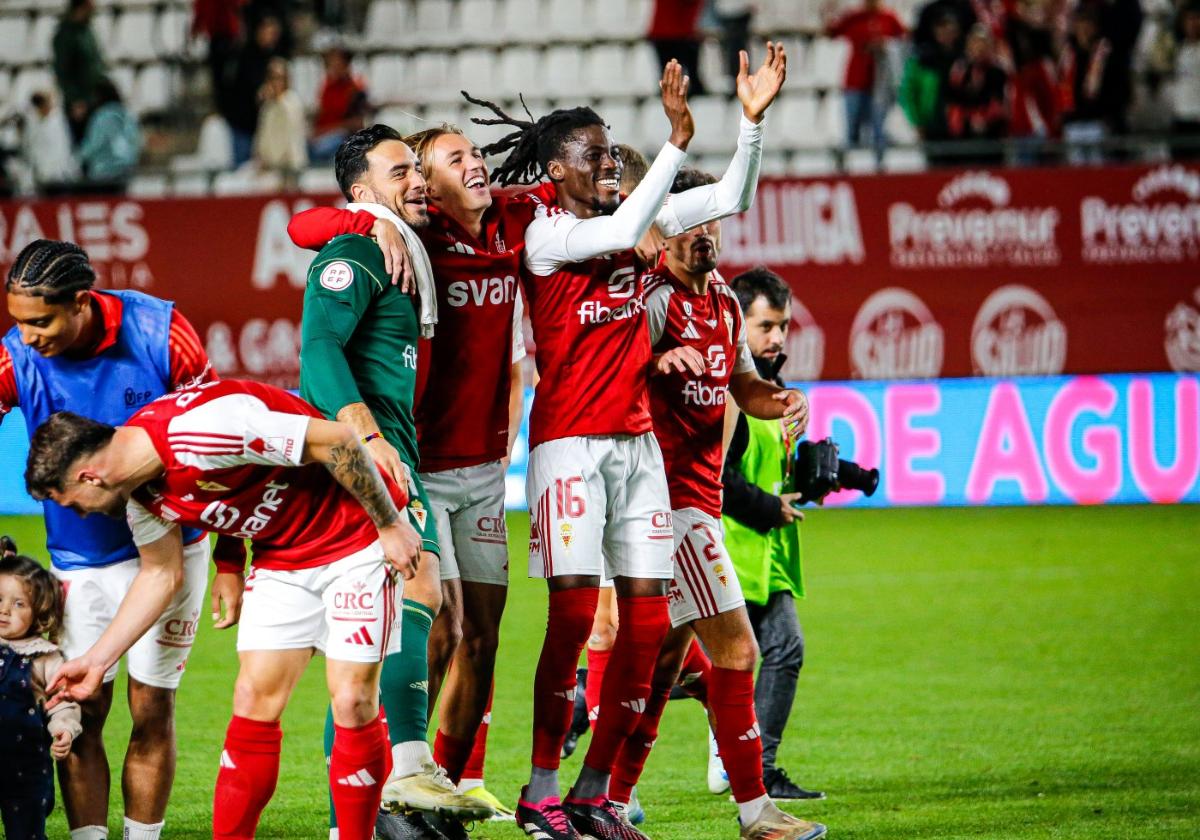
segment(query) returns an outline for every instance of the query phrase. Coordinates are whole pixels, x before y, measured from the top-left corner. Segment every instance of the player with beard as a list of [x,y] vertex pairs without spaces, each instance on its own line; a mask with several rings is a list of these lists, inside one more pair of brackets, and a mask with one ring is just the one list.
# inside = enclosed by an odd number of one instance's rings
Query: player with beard
[[76,511],[127,519],[142,562],[112,621],[86,652],[62,665],[49,690],[51,706],[63,699],[83,700],[99,691],[104,672],[158,619],[182,584],[184,558],[181,527],[203,527],[235,539],[251,539],[256,554],[238,629],[238,668],[232,715],[220,757],[212,817],[213,840],[253,838],[261,813],[274,793],[280,766],[281,718],[291,694],[315,652],[322,651],[336,730],[328,777],[345,840],[370,840],[390,759],[379,703],[380,661],[396,645],[396,612],[402,586],[399,573],[410,579],[419,560],[421,539],[397,509],[409,500],[403,489],[380,475],[352,428],[321,419],[316,409],[283,390],[257,383],[223,380],[162,396],[116,428],[66,411],[54,414],[37,428],[31,440],[25,476],[29,493]]
[[[665,241],[663,264],[646,278],[646,306],[651,345],[656,357],[680,351],[680,363],[651,377],[650,391],[654,433],[662,449],[670,491],[675,548],[674,577],[668,590],[672,628],[658,656],[649,701],[633,735],[624,744],[615,766],[610,794],[615,802],[627,802],[657,735],[659,720],[695,636],[701,640],[713,663],[707,691],[716,737],[738,808],[741,837],[752,840],[813,840],[824,835],[825,826],[799,820],[779,810],[768,797],[762,778],[762,745],[755,716],[753,677],[758,651],[737,576],[722,537],[721,515],[726,393],[745,414],[764,420],[780,420],[794,440],[807,424],[808,406],[803,394],[760,379],[750,353],[739,301],[716,272],[721,241],[720,221],[711,221]],[[698,170],[682,169],[671,190],[679,194],[716,180]]]
[[[503,805],[482,787],[488,710],[500,623],[507,595],[508,561],[504,521],[505,465],[521,418],[523,389],[519,362],[524,356],[518,283],[523,227],[528,215],[527,204],[514,205],[509,194],[491,192],[488,170],[480,150],[459,129],[444,125],[404,138],[422,162],[430,223],[419,231],[433,270],[440,319],[434,338],[422,343],[418,359],[420,390],[415,413],[422,481],[428,493],[441,547],[442,607],[429,642],[431,708],[448,665],[433,757],[463,792],[502,810]],[[288,228],[294,242],[303,247],[321,247],[332,238],[349,233],[375,236],[385,256],[404,250],[395,225],[375,217],[379,204],[358,212],[318,207],[295,216]]]
[[[301,395],[328,417],[353,427],[385,476],[410,488],[409,516],[423,539],[422,562],[402,604],[402,649],[385,660],[380,685],[392,746],[393,772],[381,796],[384,810],[396,812],[427,811],[465,819],[486,818],[494,812],[484,802],[460,795],[433,760],[426,739],[428,715],[428,637],[434,619],[442,604],[437,533],[428,498],[417,472],[419,464],[414,409],[419,335],[428,332],[435,305],[432,288],[423,289],[419,318],[414,298],[390,281],[383,253],[372,239],[354,234],[336,237],[321,249],[310,267],[302,320]],[[358,131],[345,140],[335,156],[335,171],[346,199],[366,203],[390,225],[424,228],[430,222],[420,160],[393,129],[377,125]],[[415,236],[409,241],[415,270],[426,261],[424,250]],[[418,281],[433,282],[426,269],[415,271]],[[332,726],[327,724],[326,746],[332,745]],[[421,820],[416,833],[430,833]]]
[[[524,282],[537,345],[539,381],[531,419],[527,494],[531,508],[530,575],[548,579],[550,602],[547,632],[535,678],[533,769],[518,806],[518,824],[539,840],[577,840],[582,833],[599,839],[645,837],[622,818],[607,796],[610,771],[618,750],[634,729],[649,697],[654,660],[669,626],[665,583],[672,577],[670,504],[660,451],[651,432],[647,378],[651,357],[636,244],[653,222],[668,236],[751,206],[761,157],[763,115],[783,84],[786,64],[783,50],[769,43],[763,66],[752,76],[744,52],[737,87],[743,110],[737,151],[723,180],[665,199],[695,129],[686,100],[687,80],[677,62],[668,63],[659,86],[672,133],[640,185],[622,202],[619,192],[621,161],[613,139],[601,118],[589,108],[560,109],[536,121],[515,120],[487,102],[501,122],[517,129],[484,152],[509,154],[494,176],[503,184],[549,179],[521,198],[535,206],[535,217],[525,231]],[[561,801],[557,771],[572,712],[576,664],[594,620],[601,572],[615,581],[619,621],[610,667],[626,679],[604,681],[599,720],[579,777],[565,801]],[[664,373],[680,362],[679,348],[655,361]]]

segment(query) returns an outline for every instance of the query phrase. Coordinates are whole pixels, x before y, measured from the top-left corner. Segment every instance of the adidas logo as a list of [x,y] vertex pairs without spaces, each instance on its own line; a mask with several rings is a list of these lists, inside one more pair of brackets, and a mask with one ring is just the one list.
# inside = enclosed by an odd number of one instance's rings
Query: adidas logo
[[553,840],[552,836],[548,833],[540,828],[535,823],[527,822],[523,824],[523,829],[526,834],[534,840]]
[[688,339],[699,340],[700,335],[693,322],[688,322],[682,333],[682,338]]
[[567,690],[554,692],[554,695],[570,702],[574,702],[576,693],[576,689],[573,687]]
[[632,700],[622,701],[621,705],[626,708],[638,714],[644,713],[646,706],[646,700],[641,698]]
[[428,680],[419,680],[421,681],[416,681],[410,684],[409,688],[423,692],[428,693]]
[[232,769],[237,769],[236,765],[226,750],[222,750],[220,757],[219,765],[221,768]]
[[376,784],[376,780],[372,777],[366,769],[360,769],[355,773],[338,779],[337,784],[345,786],[356,787],[367,787]]
[[588,714],[589,720],[594,721],[598,720],[599,714],[600,709],[598,705],[588,709]]
[[739,736],[739,740],[744,741],[752,741],[758,739],[760,736],[760,728],[756,721],[756,723],[742,735]]
[[363,626],[344,640],[348,644],[362,646],[373,646],[375,643],[368,631],[367,627]]

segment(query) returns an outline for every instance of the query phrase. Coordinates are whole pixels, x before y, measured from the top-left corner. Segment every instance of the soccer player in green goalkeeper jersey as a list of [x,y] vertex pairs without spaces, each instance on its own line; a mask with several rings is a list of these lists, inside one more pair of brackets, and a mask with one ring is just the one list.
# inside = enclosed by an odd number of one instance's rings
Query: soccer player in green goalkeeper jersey
[[[419,320],[415,299],[400,286],[393,285],[381,251],[372,239],[354,234],[333,238],[317,255],[308,273],[302,322],[301,395],[326,415],[354,427],[381,470],[411,489],[410,518],[424,541],[417,577],[406,585],[401,629],[402,651],[385,659],[381,683],[381,697],[388,722],[394,763],[393,775],[383,794],[384,809],[434,811],[470,820],[489,816],[492,810],[475,799],[459,795],[433,761],[427,742],[428,690],[427,636],[442,601],[435,520],[429,515],[429,502],[418,476],[417,440],[413,413]],[[385,206],[413,228],[428,224],[425,184],[417,158],[392,128],[374,126],[351,135],[337,152],[335,168],[339,184],[347,200],[371,202]]]

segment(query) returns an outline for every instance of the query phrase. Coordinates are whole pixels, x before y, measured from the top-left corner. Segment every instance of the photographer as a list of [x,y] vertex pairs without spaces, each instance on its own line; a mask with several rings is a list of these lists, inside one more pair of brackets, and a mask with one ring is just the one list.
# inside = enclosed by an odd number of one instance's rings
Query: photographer
[[[763,657],[755,689],[755,706],[762,737],[764,785],[773,799],[823,799],[825,794],[797,787],[775,763],[776,755],[792,707],[804,653],[804,642],[793,599],[804,596],[799,532],[796,525],[804,516],[792,506],[801,502],[801,494],[795,491],[793,460],[795,440],[786,439],[783,424],[739,415],[726,456],[724,471],[723,523],[726,543],[742,585],[750,620]],[[777,373],[785,360],[782,353],[790,319],[790,289],[780,277],[762,266],[736,276],[730,284],[744,313],[748,344],[761,378],[783,385]]]

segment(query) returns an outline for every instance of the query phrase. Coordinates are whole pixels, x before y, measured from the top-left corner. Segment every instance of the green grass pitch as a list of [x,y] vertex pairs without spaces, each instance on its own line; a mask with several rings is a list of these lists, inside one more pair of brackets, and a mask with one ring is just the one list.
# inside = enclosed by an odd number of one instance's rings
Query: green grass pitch
[[[849,511],[811,511],[803,527],[809,597],[799,606],[809,651],[781,762],[801,785],[828,791],[828,801],[787,807],[796,814],[826,822],[832,838],[1180,838],[1200,836],[1200,510],[1194,507],[1130,508]],[[165,835],[172,838],[208,838],[210,802],[235,670],[234,635],[205,628],[201,633],[178,699],[179,767]],[[510,517],[514,581],[504,624],[488,762],[489,787],[511,803],[528,770],[532,677],[544,629],[545,587],[523,576],[527,516]],[[705,791],[705,725],[697,703],[672,702],[639,792],[649,817],[643,828],[656,840],[735,836],[734,805]],[[325,706],[319,660],[302,683],[285,718],[284,760],[278,791],[261,824],[260,838],[324,838],[326,798],[320,735]],[[0,532],[12,532],[28,551],[41,541],[40,520],[0,518]],[[121,756],[128,718],[116,710],[109,726],[110,757]],[[474,837],[515,840],[520,835],[511,823],[477,826]],[[60,810],[52,819],[50,837],[67,836]],[[587,740],[564,766],[565,778],[575,773]],[[119,837],[120,800],[114,795],[110,823]]]

